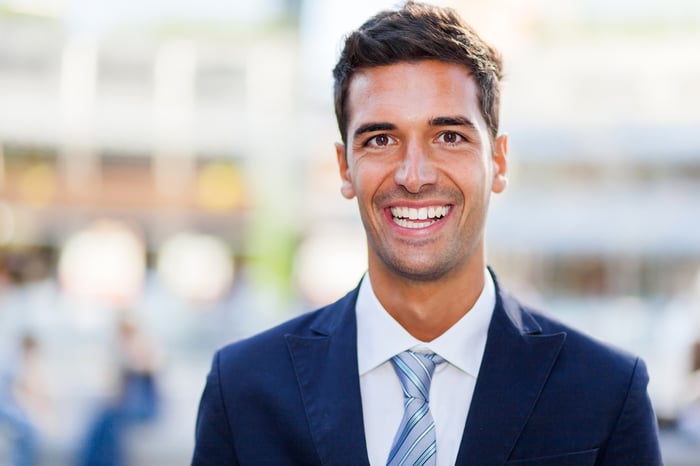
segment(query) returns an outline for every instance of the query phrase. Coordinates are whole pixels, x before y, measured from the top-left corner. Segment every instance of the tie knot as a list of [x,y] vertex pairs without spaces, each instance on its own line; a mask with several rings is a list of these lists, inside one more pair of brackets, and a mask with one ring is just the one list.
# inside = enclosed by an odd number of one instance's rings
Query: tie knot
[[428,354],[409,351],[405,351],[391,358],[392,364],[398,376],[402,386],[405,398],[417,398],[428,403],[429,399],[430,384],[436,366],[445,360],[433,353]]

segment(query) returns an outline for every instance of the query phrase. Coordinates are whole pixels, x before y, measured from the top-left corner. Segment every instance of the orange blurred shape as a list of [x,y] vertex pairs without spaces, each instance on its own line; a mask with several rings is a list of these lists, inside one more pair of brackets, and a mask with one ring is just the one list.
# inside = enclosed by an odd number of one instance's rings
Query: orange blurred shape
[[48,204],[52,199],[56,191],[57,181],[57,175],[54,169],[48,163],[36,163],[27,167],[20,175],[18,182],[18,190],[21,198],[29,203],[40,206]]
[[242,206],[244,201],[244,189],[241,175],[237,169],[233,164],[226,162],[212,162],[203,167],[198,174],[196,184],[196,193],[197,203],[205,209],[217,212],[222,212],[238,208]]

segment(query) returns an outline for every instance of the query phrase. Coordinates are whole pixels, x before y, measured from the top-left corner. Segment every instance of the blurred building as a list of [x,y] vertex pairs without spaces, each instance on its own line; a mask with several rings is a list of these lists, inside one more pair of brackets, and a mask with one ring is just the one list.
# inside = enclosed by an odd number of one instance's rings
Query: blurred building
[[[2,233],[6,243],[58,243],[70,231],[96,216],[123,217],[143,226],[152,245],[181,228],[192,227],[221,235],[239,250],[245,237],[245,214],[253,198],[244,178],[274,144],[261,132],[255,118],[264,116],[270,100],[281,113],[290,112],[288,93],[294,44],[282,26],[277,33],[224,31],[199,34],[186,25],[174,31],[145,29],[118,30],[102,35],[69,31],[61,18],[4,13],[0,17],[0,136],[2,169],[0,175],[4,214]],[[258,88],[259,77],[277,76],[279,89]]]
[[674,7],[661,10],[657,2],[642,2],[632,14],[614,3],[580,2],[577,8],[559,6],[531,17],[526,27],[532,32],[506,59],[507,69],[504,102],[504,130],[511,134],[513,174],[511,190],[495,211],[490,228],[494,256],[509,260],[508,267],[525,267],[518,273],[542,288],[583,297],[631,295],[647,298],[671,297],[692,285],[700,263],[700,242],[696,233],[700,228],[700,212],[694,201],[700,193],[700,90],[694,85],[700,78],[700,63],[690,58],[700,46],[700,16],[694,2],[674,2]]

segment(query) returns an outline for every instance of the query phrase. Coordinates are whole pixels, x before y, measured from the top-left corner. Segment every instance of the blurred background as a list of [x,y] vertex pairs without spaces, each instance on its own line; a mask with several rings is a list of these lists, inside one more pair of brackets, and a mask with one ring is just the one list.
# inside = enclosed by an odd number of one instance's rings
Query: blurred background
[[[364,236],[355,204],[340,197],[333,143],[339,139],[333,114],[331,72],[344,34],[393,1],[261,0],[254,2],[203,0],[0,0],[0,465],[20,464],[22,456],[42,465],[104,464],[107,456],[131,465],[186,465],[190,462],[197,405],[214,349],[341,296],[358,282],[366,266]],[[650,392],[663,428],[663,447],[667,465],[700,464],[700,59],[700,3],[694,0],[534,0],[440,1],[455,8],[504,54],[506,73],[502,102],[502,130],[510,134],[510,189],[494,198],[488,228],[489,258],[503,284],[529,302],[598,337],[642,355],[650,366]]]

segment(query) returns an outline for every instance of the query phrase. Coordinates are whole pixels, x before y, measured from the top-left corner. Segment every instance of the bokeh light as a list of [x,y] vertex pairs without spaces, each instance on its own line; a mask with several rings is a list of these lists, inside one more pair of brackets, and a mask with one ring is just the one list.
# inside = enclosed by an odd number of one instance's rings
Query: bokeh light
[[61,286],[67,294],[75,298],[114,308],[131,307],[142,291],[145,272],[145,247],[142,240],[126,223],[110,220],[99,220],[68,239],[62,250],[58,265],[58,275]]
[[301,244],[297,252],[295,263],[295,275],[298,281],[298,285],[305,298],[313,305],[320,305],[334,301],[356,286],[367,267],[366,254],[366,243],[364,232],[356,228],[330,225],[318,228],[309,234]]
[[183,232],[175,235],[164,242],[158,253],[157,270],[158,276],[172,293],[188,301],[198,304],[204,304],[213,302],[221,297],[231,287],[234,276],[233,259],[230,255],[226,246],[221,240],[213,236],[195,233]]

